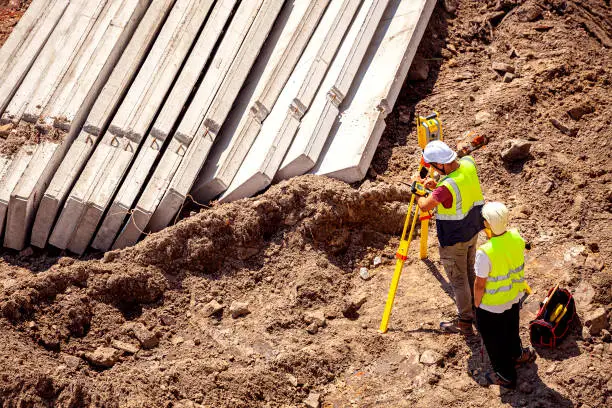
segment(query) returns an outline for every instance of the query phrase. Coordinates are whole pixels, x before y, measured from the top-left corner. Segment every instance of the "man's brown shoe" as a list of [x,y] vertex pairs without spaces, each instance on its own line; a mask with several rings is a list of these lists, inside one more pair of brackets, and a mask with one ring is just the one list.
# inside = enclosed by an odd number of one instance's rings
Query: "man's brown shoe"
[[451,333],[460,333],[466,336],[470,336],[474,335],[474,333],[471,321],[467,321],[458,319],[455,319],[451,321],[444,321],[440,323],[440,329],[446,332]]

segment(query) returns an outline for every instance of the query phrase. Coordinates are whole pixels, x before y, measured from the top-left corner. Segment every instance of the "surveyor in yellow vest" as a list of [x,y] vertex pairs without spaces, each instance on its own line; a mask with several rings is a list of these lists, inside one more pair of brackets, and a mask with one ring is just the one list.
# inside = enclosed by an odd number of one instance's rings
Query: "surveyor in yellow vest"
[[484,227],[481,211],[484,202],[474,158],[468,156],[458,159],[456,153],[441,141],[432,141],[424,148],[423,159],[443,176],[437,184],[431,180],[425,185],[434,190],[429,196],[419,198],[417,203],[422,211],[437,209],[436,222],[437,234],[440,246],[440,258],[453,290],[458,311],[457,318],[439,323],[442,330],[471,336],[473,332],[472,324],[474,319],[473,301],[474,265],[478,234]]
[[534,361],[536,356],[533,350],[522,347],[519,335],[519,303],[527,287],[524,275],[524,260],[525,242],[516,229],[507,230],[508,210],[505,205],[499,202],[491,202],[483,206],[482,213],[489,241],[481,246],[476,253],[475,268],[474,300],[476,309],[477,326],[492,364],[494,371],[486,374],[487,382],[510,388],[516,387],[517,376],[515,365]]

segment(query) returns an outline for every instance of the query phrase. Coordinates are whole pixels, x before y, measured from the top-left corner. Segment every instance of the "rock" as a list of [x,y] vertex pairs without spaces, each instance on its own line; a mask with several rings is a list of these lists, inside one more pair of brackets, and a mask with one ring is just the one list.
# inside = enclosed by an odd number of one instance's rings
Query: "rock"
[[503,80],[504,83],[510,83],[515,78],[515,74],[509,72],[504,75]]
[[421,354],[419,361],[420,363],[428,366],[432,365],[437,364],[442,361],[442,355],[437,352],[433,350],[427,350]]
[[312,322],[312,323],[308,325],[307,329],[306,329],[308,333],[312,334],[316,334],[318,331],[319,327],[316,323]]
[[28,247],[23,250],[19,252],[19,256],[22,257],[29,257],[33,255],[34,253],[32,247]]
[[136,354],[139,350],[140,349],[137,345],[133,345],[129,343],[124,342],[117,340],[112,340],[111,342],[111,346],[119,350],[121,350],[127,353],[132,354]]
[[320,394],[312,392],[310,392],[308,396],[304,401],[305,406],[309,408],[319,408],[320,406]]
[[121,354],[120,350],[110,347],[105,347],[101,346],[96,349],[93,353],[86,353],[85,358],[92,364],[96,366],[101,367],[109,368],[113,366],[118,360]]
[[357,313],[361,307],[367,300],[367,295],[363,293],[359,293],[354,295],[345,301],[342,309],[342,313],[345,317],[350,318],[354,318],[358,317]]
[[305,313],[305,319],[306,323],[310,324],[313,323],[318,327],[324,327],[326,324],[326,319],[323,311],[316,311],[312,312],[309,312]]
[[212,300],[206,304],[200,307],[198,307],[197,311],[204,317],[209,317],[217,314],[223,310],[223,306],[215,300],[214,299]]
[[457,0],[443,0],[442,3],[443,6],[445,10],[446,11],[451,14],[455,14],[455,13],[457,9]]
[[604,351],[604,345],[602,344],[598,344],[594,346],[593,349],[594,354],[599,356],[603,355]]
[[156,347],[159,343],[159,338],[155,334],[150,331],[141,323],[136,323],[131,326],[131,329],[134,335],[144,349],[150,349]]
[[173,407],[176,408],[199,408],[203,407],[203,406],[191,400],[187,399],[182,399],[174,404]]
[[596,110],[595,109],[590,103],[586,102],[584,102],[579,105],[572,108],[567,111],[568,115],[574,120],[577,121],[581,119],[584,115],[592,113]]
[[589,254],[585,262],[585,267],[588,268],[596,270],[594,271],[599,271],[603,270],[604,266],[604,262],[599,255],[593,254]]
[[404,124],[411,124],[412,122],[412,116],[409,108],[403,105],[398,106],[399,117],[399,121]]
[[408,73],[408,80],[413,81],[425,81],[428,79],[429,71],[429,65],[423,59],[419,58],[414,60],[412,64]]
[[529,394],[533,392],[534,391],[534,387],[532,383],[527,381],[523,381],[525,382],[520,383],[519,388],[518,386],[520,392],[525,394]]
[[513,73],[515,72],[515,68],[511,65],[503,62],[493,62],[492,66],[493,70],[503,73],[510,72],[508,73]]
[[538,20],[542,16],[543,10],[535,1],[528,1],[516,10],[516,15],[519,22],[532,22]]
[[585,281],[581,281],[577,287],[574,291],[574,298],[579,310],[587,310],[588,306],[590,305],[595,294],[595,291],[593,287],[589,282]]
[[[320,258],[316,260],[316,265],[321,268],[326,269],[329,267],[329,262],[327,259],[323,258]],[[270,276],[265,278],[267,282],[270,282],[274,279]],[[270,279],[268,280],[267,278],[268,278]]]
[[249,309],[249,303],[247,302],[242,302],[234,301],[230,306],[230,313],[233,319],[234,318],[239,318],[239,317],[247,315],[251,313]]
[[507,146],[501,153],[501,158],[506,162],[511,162],[524,159],[528,157],[532,143],[526,140],[518,139],[513,139],[508,141],[505,145]]
[[466,71],[467,72],[463,72],[456,75],[455,76],[453,79],[455,82],[458,82],[471,79],[474,77],[473,73]]
[[602,341],[609,343],[612,339],[612,335],[611,334],[608,330],[604,329],[602,329],[601,333],[601,337]]
[[585,326],[589,328],[589,333],[592,335],[598,335],[603,329],[607,329],[609,326],[608,318],[606,310],[602,307],[599,307],[586,315],[585,320]]
[[488,122],[491,120],[492,116],[489,112],[485,111],[481,111],[475,114],[475,121],[476,125],[480,125]]
[[171,343],[175,346],[182,344],[185,341],[183,337],[179,336],[175,336],[171,339]]
[[546,369],[546,374],[550,375],[555,372],[556,368],[557,368],[557,364],[555,363],[554,362],[551,366]]
[[108,263],[112,262],[118,258],[119,254],[119,252],[117,251],[110,251],[105,253],[104,253],[103,257],[101,260],[102,263]]
[[570,128],[566,126],[556,119],[552,118],[550,121],[553,126],[559,130],[564,134],[570,136],[576,136],[578,132],[578,129],[574,128]]
[[449,59],[453,57],[455,55],[448,49],[444,48],[440,50],[440,55],[444,58],[448,60]]
[[294,386],[292,387],[297,387],[299,383],[298,382],[297,378],[293,375],[291,374],[287,374],[287,379],[290,385]]
[[81,359],[78,357],[71,355],[66,355],[62,358],[67,367],[71,368],[72,369],[77,369],[81,363]]
[[590,340],[591,339],[591,335],[588,327],[584,326],[582,328],[582,338],[586,341]]
[[375,267],[379,266],[382,262],[382,258],[380,256],[376,256],[373,261],[373,266]]
[[1,125],[0,126],[0,138],[6,139],[10,133],[10,131],[14,128],[14,124],[12,123],[7,123],[9,124]]
[[162,325],[167,326],[172,326],[176,324],[176,318],[170,315],[165,314],[161,316],[160,317],[160,321]]

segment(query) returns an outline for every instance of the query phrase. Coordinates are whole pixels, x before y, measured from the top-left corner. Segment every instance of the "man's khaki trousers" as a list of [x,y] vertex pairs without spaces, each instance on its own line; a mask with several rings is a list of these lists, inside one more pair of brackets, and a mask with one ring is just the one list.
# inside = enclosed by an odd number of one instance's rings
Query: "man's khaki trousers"
[[474,317],[473,308],[473,289],[475,277],[474,265],[477,246],[478,234],[466,242],[461,242],[451,246],[443,247],[439,247],[440,258],[454,292],[458,313],[459,320],[469,321],[473,321]]

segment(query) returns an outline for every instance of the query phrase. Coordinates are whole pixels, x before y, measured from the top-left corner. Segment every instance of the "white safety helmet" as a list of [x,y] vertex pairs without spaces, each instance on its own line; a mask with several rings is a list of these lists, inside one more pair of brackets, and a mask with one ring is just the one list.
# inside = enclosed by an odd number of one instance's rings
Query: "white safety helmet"
[[506,231],[508,223],[509,216],[509,212],[507,207],[503,203],[499,202],[490,202],[485,204],[482,208],[482,215],[484,219],[488,222],[492,231],[496,235],[501,235]]
[[424,150],[423,155],[425,162],[430,163],[434,163],[447,164],[453,162],[457,157],[457,153],[452,150],[448,145],[441,141],[435,140],[427,144]]

